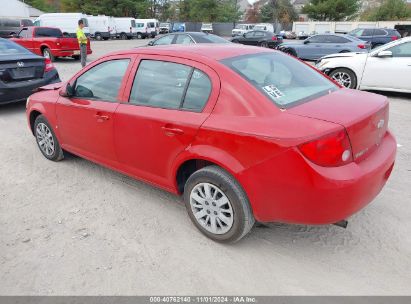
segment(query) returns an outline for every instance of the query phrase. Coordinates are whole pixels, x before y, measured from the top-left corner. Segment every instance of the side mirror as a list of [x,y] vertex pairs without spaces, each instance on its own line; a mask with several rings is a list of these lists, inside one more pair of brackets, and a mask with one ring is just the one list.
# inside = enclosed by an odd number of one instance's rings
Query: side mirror
[[384,58],[393,57],[393,53],[390,51],[382,51],[378,53],[377,56],[377,57],[382,58]]
[[154,46],[154,41],[150,41],[148,44],[148,46]]
[[74,89],[70,84],[69,82],[66,87],[61,89],[59,92],[59,95],[63,97],[70,97],[74,96]]
[[308,40],[304,40],[303,44],[304,43],[305,44],[309,44],[311,42]]

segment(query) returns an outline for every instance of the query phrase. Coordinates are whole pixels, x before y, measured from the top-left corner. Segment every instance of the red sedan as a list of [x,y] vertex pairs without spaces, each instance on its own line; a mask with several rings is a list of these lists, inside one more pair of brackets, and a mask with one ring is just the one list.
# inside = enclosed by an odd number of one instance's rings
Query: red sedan
[[142,48],[109,54],[92,63],[78,73],[67,83],[50,85],[30,97],[27,106],[27,119],[42,154],[52,161],[62,160],[67,151],[169,191],[183,196],[191,220],[202,233],[216,241],[227,242],[237,241],[249,232],[255,221],[312,224],[331,224],[345,219],[371,202],[382,189],[393,168],[396,152],[396,141],[388,129],[388,101],[383,96],[342,88],[309,66],[281,52],[260,48],[232,45],[198,45]]

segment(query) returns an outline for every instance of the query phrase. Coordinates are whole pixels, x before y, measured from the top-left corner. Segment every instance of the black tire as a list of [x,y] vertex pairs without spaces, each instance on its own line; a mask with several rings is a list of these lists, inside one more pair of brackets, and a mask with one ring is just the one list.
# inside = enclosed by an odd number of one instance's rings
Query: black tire
[[[53,130],[50,125],[46,119],[43,115],[40,115],[35,119],[33,132],[35,136],[37,144],[43,156],[52,161],[59,161],[63,159],[64,157],[63,150],[62,150]],[[48,134],[50,135],[53,143],[54,151],[51,153],[46,153],[46,149],[45,148],[41,146],[40,142],[41,138],[44,138],[44,136],[42,137],[39,129],[43,128],[41,127],[43,126],[47,126],[46,127],[49,132]]]
[[260,47],[268,48],[268,43],[265,41],[264,41],[260,43]]
[[109,41],[109,37],[104,37],[103,40],[107,41],[108,39]]
[[143,37],[142,33],[137,33],[137,39],[143,39]]
[[53,62],[56,59],[55,56],[54,56],[49,48],[46,47],[42,49],[42,53],[43,57],[48,58]]
[[344,50],[340,51],[340,53],[349,53],[351,51],[349,50]]
[[75,60],[80,60],[80,56],[78,55],[74,55],[71,57]]
[[101,34],[102,33],[96,33],[95,35],[95,39],[99,41],[101,41],[103,38]]
[[120,35],[120,39],[125,40],[129,39],[128,38],[127,34],[125,33],[121,33]]
[[239,41],[235,39],[235,40],[230,41],[233,43],[239,43]]
[[372,44],[372,49],[374,49],[383,45],[384,44],[378,43],[373,45]]
[[[189,217],[197,228],[206,236],[215,241],[223,243],[231,243],[239,241],[243,237],[250,231],[254,224],[255,220],[246,194],[240,185],[233,176],[218,166],[207,166],[197,171],[190,176],[185,185],[184,190],[184,200]],[[190,196],[193,188],[202,183],[208,183],[219,188],[228,199],[232,209],[233,222],[228,231],[223,234],[218,234],[207,231],[196,219],[192,210],[190,200]]]
[[335,81],[339,82],[337,78],[339,73],[343,73],[349,76],[350,78],[350,84],[351,85],[347,86],[340,82],[340,84],[347,88],[354,89],[358,88],[357,87],[357,78],[355,74],[352,70],[345,68],[338,68],[330,72],[329,77],[333,78]]

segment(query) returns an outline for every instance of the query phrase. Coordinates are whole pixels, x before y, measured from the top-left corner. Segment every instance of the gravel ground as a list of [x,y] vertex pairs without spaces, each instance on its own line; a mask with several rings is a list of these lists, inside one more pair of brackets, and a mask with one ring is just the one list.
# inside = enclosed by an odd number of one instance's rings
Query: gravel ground
[[[391,102],[390,125],[400,144],[395,168],[388,184],[372,204],[351,218],[347,229],[331,226],[312,226],[277,224],[254,228],[250,235],[235,245],[223,245],[212,242],[200,234],[190,222],[180,198],[77,157],[70,156],[60,163],[49,162],[41,155],[26,125],[24,103],[0,107],[1,172],[0,177],[0,295],[121,295],[174,294],[325,295],[411,295],[411,213],[410,202],[411,140],[408,128],[411,124],[411,95],[388,95]],[[92,60],[109,51],[134,47],[144,41],[120,41],[94,42]],[[81,68],[79,62],[63,59],[55,63],[64,81]]]

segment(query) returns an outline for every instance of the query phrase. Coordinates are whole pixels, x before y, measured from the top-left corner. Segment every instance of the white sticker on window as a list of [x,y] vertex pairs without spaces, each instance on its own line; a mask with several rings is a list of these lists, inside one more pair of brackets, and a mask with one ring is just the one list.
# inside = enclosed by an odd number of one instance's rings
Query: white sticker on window
[[261,88],[269,95],[274,98],[280,98],[284,96],[284,94],[274,85],[268,85]]

